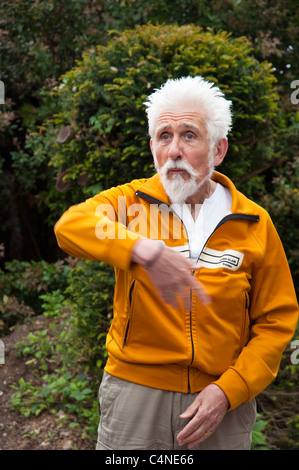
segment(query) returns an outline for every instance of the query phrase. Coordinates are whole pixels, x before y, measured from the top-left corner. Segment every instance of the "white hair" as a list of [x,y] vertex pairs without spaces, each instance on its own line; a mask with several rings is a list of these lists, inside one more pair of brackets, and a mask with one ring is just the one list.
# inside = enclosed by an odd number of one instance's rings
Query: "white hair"
[[226,99],[220,89],[211,82],[206,81],[200,76],[193,77],[189,76],[178,79],[169,79],[160,89],[156,89],[145,101],[147,117],[148,117],[148,129],[150,137],[153,138],[157,117],[164,112],[174,112],[179,108],[198,111],[203,113],[203,117],[206,123],[206,127],[211,144],[215,144],[222,138],[226,138],[228,133],[231,129],[232,119],[231,106],[231,102]]

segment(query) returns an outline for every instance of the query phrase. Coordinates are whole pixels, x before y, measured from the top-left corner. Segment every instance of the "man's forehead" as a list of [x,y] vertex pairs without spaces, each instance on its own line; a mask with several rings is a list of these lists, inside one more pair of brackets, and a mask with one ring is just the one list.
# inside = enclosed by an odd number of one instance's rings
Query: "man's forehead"
[[178,124],[185,127],[192,126],[200,127],[205,124],[202,112],[190,110],[179,110],[177,111],[166,111],[161,113],[157,116],[156,123],[156,130],[163,128],[171,127],[173,123]]
[[162,122],[169,121],[192,120],[198,120],[202,121],[203,119],[203,115],[204,114],[199,111],[183,110],[180,110],[176,111],[165,111],[158,114],[156,121],[157,123]]

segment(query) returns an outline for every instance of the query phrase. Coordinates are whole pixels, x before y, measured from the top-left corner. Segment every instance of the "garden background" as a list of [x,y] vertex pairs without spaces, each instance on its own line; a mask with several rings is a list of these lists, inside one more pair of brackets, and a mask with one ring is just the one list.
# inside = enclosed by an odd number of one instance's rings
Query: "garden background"
[[[216,0],[212,2],[201,0],[151,0],[93,0],[14,0],[0,2],[0,78],[5,88],[5,103],[0,106],[0,338],[4,347],[5,363],[0,365],[0,449],[94,449],[99,418],[97,392],[105,359],[105,335],[111,321],[114,277],[112,268],[104,264],[68,258],[58,247],[52,230],[55,222],[66,208],[87,198],[108,187],[152,174],[153,166],[148,143],[143,99],[169,77],[199,74],[217,83],[233,104],[234,126],[229,138],[229,152],[220,170],[232,179],[238,188],[269,211],[284,244],[297,292],[298,288],[298,201],[299,60],[299,17],[295,0]],[[286,349],[277,378],[258,398],[258,420],[254,432],[253,449],[298,450],[299,427],[298,348],[299,330]]]

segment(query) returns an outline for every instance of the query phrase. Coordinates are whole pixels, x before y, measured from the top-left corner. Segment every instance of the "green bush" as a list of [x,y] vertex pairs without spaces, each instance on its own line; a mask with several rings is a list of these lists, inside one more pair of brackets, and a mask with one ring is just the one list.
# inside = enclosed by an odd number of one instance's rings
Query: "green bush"
[[267,426],[267,422],[262,418],[261,414],[257,413],[257,417],[256,422],[254,428],[252,432],[252,439],[251,450],[269,450],[264,433],[265,429]]
[[[86,260],[67,260],[54,263],[38,262],[21,262],[16,260],[5,263],[5,269],[0,271],[0,331],[2,335],[7,334],[8,330],[16,324],[28,318],[42,314],[52,320],[64,321],[63,314],[67,315],[67,320],[71,334],[71,342],[77,343],[78,351],[72,349],[71,356],[75,355],[78,362],[85,363],[87,367],[98,373],[106,360],[105,337],[109,327],[112,316],[112,310],[114,286],[114,269],[102,263],[98,263]],[[41,346],[41,339],[37,345]]]
[[0,335],[7,334],[8,329],[17,323],[27,318],[41,314],[44,310],[43,303],[43,294],[49,293],[57,291],[62,292],[67,287],[69,282],[70,266],[67,261],[58,261],[55,263],[48,263],[43,260],[38,262],[34,261],[33,262],[13,260],[5,263],[3,271],[0,268]]
[[299,269],[299,236],[298,232],[299,208],[299,159],[297,155],[294,159],[287,162],[280,168],[274,172],[272,192],[263,195],[261,198],[262,205],[270,212],[272,217],[275,222],[276,227],[286,249],[290,267],[295,281],[295,286],[298,291]]
[[103,263],[96,263],[92,261],[84,260],[80,260],[72,271],[69,285],[65,291],[70,303],[72,328],[74,337],[80,346],[78,352],[78,360],[84,362],[95,374],[100,374],[102,368],[106,361],[107,357],[105,346],[105,339],[112,317],[112,310],[114,286],[115,281],[113,269]]
[[[62,192],[53,191],[49,197],[49,204],[54,218],[69,205],[112,185],[125,182],[137,177],[150,176],[153,171],[152,159],[149,148],[144,102],[146,96],[170,77],[199,74],[217,83],[229,99],[233,100],[234,129],[230,136],[230,148],[222,169],[237,182],[276,158],[278,140],[286,130],[279,106],[271,64],[257,61],[252,55],[252,48],[246,38],[233,39],[225,31],[213,34],[193,25],[183,26],[154,26],[150,24],[120,33],[113,31],[107,45],[85,53],[77,66],[64,75],[60,86],[54,92],[61,111],[52,117],[32,139],[36,139],[36,151],[42,152],[43,144],[58,176],[57,188]],[[254,196],[263,186],[262,177],[257,176],[243,187]]]
[[112,315],[112,307],[114,280],[113,269],[107,268],[103,263],[79,260],[69,273],[67,288],[63,292],[59,290],[53,290],[39,296],[42,302],[43,316],[49,319],[41,330],[30,332],[27,337],[16,343],[15,347],[19,356],[26,358],[26,364],[31,367],[34,377],[33,381],[26,381],[22,378],[11,386],[14,390],[10,402],[13,409],[21,413],[26,417],[36,416],[47,410],[57,415],[57,423],[59,419],[59,411],[65,412],[65,421],[71,427],[80,427],[83,438],[94,440],[99,420],[98,399],[98,386],[107,357],[105,346],[105,339]]
[[52,256],[51,236],[45,236],[45,224],[48,214],[45,206],[39,203],[46,197],[48,185],[53,184],[53,176],[47,164],[47,158],[35,152],[28,144],[28,135],[34,130],[56,109],[56,101],[52,100],[48,92],[57,82],[58,77],[73,66],[85,48],[98,43],[105,38],[101,0],[91,2],[87,0],[18,0],[10,1],[2,0],[0,20],[0,79],[5,83],[5,105],[0,105],[0,185],[1,239],[5,244],[5,254],[7,261],[15,258],[24,259],[46,259],[53,262],[58,257]]

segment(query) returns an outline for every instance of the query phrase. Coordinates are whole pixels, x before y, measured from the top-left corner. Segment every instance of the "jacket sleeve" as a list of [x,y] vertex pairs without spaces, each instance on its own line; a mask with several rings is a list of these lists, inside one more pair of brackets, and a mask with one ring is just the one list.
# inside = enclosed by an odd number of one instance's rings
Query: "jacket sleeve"
[[[126,216],[125,203],[121,187],[117,187],[104,192],[82,203],[71,207],[66,211],[55,225],[54,230],[59,247],[68,254],[74,257],[98,261],[102,261],[124,270],[129,270],[131,261],[131,254],[133,247],[137,240],[141,238],[140,235],[127,229],[125,221]],[[122,217],[119,216],[119,210],[121,206]]]
[[294,334],[298,319],[298,305],[291,275],[283,247],[270,218],[267,216],[264,240],[256,239],[261,246],[263,256],[260,262],[255,262],[251,282],[250,305],[249,316],[250,314],[251,332],[249,342],[242,350],[234,365],[228,368],[215,383],[226,393],[230,403],[230,410],[247,401],[251,400],[267,387],[277,374],[283,352]]

